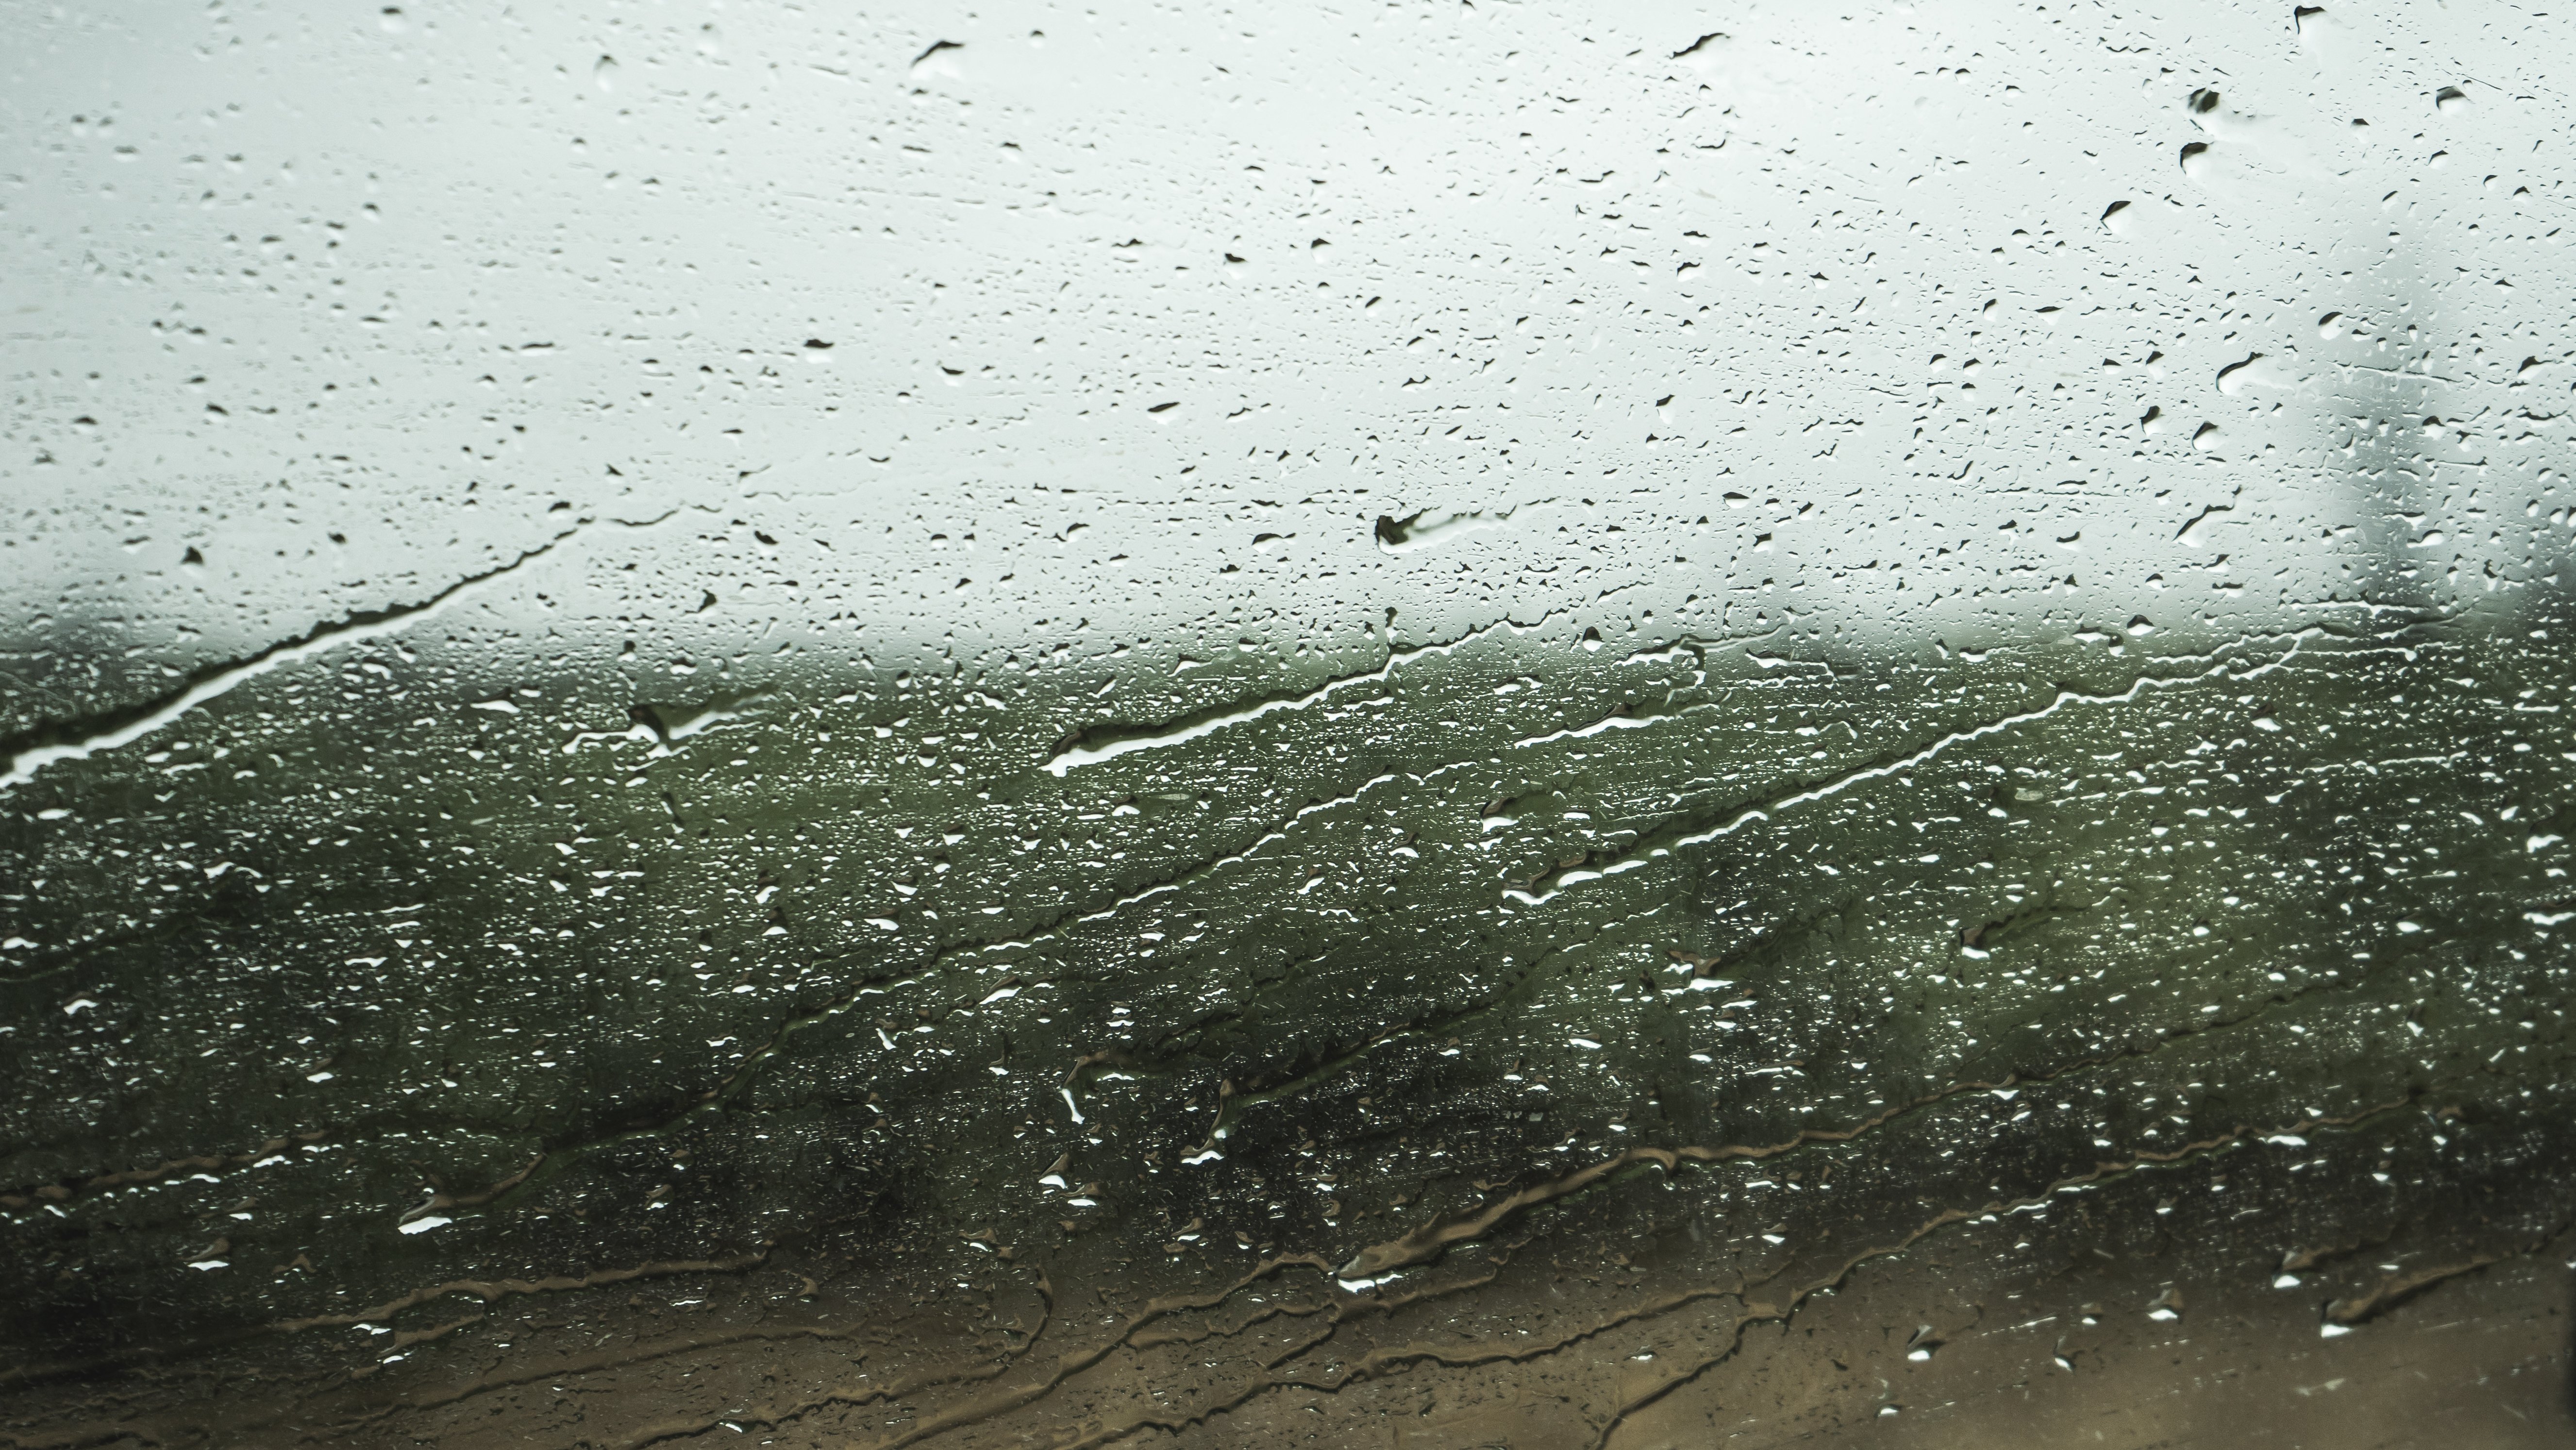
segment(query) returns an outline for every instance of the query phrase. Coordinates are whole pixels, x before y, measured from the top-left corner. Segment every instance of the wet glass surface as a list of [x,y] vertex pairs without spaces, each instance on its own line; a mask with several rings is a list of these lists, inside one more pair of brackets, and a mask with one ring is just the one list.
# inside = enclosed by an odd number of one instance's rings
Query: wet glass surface
[[2576,1207],[2570,653],[2569,18],[2497,8],[1356,9],[320,11],[9,11],[6,503],[0,546],[0,1440],[13,1445],[1517,1446],[2566,1444]]

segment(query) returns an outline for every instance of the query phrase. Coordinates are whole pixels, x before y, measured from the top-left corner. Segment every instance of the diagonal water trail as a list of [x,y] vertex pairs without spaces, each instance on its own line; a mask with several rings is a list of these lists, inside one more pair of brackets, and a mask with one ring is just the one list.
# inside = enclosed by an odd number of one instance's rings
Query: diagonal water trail
[[1392,679],[1401,665],[1415,659],[1450,654],[1501,628],[1518,634],[1544,625],[1547,615],[1534,624],[1522,625],[1506,618],[1470,630],[1453,640],[1393,650],[1382,665],[1365,672],[1338,677],[1302,694],[1269,698],[1249,703],[1218,707],[1160,726],[1112,734],[1097,744],[1074,743],[1058,752],[1043,768],[1061,779],[1073,767],[1096,763],[1136,751],[1175,746],[1275,712],[1310,708],[1344,688]]
[[[600,521],[584,518],[498,566],[462,578],[420,602],[351,614],[246,657],[206,668],[180,689],[149,702],[29,732],[11,744],[5,771],[0,771],[0,795],[26,784],[46,767],[133,743],[171,724],[201,706],[258,677],[296,665],[340,647],[400,633],[484,585],[542,557]],[[623,528],[649,528],[681,511],[675,508],[648,520],[607,520]]]
[[1759,805],[1748,806],[1717,825],[1646,842],[1599,867],[1570,869],[1557,875],[1548,889],[1534,894],[1517,888],[1506,889],[1504,896],[1528,906],[1544,905],[1574,886],[1640,868],[1680,848],[1702,844],[1734,832],[1756,821],[1767,821],[1776,812],[1834,796],[1857,785],[1919,767],[1954,746],[2047,718],[2072,705],[2111,705],[2135,702],[2147,690],[2193,685],[2221,679],[2232,681],[2252,679],[2285,666],[2309,637],[2329,632],[2322,626],[2312,626],[2286,634],[2290,645],[2279,657],[2242,670],[2232,670],[2224,659],[2199,672],[2171,676],[2142,675],[2122,691],[2102,695],[2063,689],[2046,705],[1953,731],[1902,757],[1859,769]]

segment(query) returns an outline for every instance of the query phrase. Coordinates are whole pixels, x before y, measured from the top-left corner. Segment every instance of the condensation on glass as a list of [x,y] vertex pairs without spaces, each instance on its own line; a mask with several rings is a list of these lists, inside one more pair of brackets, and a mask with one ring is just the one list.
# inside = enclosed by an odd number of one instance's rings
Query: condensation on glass
[[30,1446],[1408,1446],[2566,1444],[2576,1142],[2567,1014],[2576,907],[2569,77],[2576,20],[2498,5],[1541,7],[1492,3],[1282,7],[263,6],[7,8],[0,776],[0,1441]]

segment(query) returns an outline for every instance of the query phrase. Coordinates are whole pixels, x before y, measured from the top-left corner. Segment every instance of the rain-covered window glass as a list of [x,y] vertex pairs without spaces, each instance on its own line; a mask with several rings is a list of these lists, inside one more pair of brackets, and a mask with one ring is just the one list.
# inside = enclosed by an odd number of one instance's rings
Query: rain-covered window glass
[[291,4],[0,6],[5,423],[0,423],[0,1441],[13,1446],[905,1446],[2566,1445],[2576,1197],[2576,805],[2574,16],[2499,5],[1210,5]]

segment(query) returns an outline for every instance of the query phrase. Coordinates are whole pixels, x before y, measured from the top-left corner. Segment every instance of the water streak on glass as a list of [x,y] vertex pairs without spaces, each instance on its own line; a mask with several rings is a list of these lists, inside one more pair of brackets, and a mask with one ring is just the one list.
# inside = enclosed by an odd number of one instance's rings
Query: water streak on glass
[[5,6],[6,413],[0,460],[0,1445],[814,1447],[2563,1446],[2576,1231],[2576,728],[2570,16],[2473,6],[1205,7],[277,6]]

